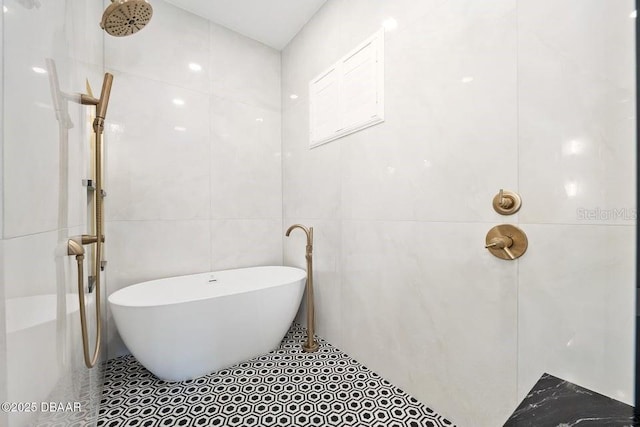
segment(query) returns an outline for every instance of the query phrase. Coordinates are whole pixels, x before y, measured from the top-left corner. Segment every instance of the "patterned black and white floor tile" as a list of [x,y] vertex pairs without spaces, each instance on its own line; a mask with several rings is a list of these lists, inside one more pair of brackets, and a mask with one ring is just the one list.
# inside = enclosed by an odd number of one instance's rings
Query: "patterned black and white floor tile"
[[143,427],[168,426],[274,426],[291,427],[295,426],[428,427],[447,427],[455,425],[368,369],[325,341],[319,338],[320,348],[316,353],[304,353],[300,347],[306,332],[300,325],[293,325],[279,348],[268,354],[200,378],[177,383],[165,382],[156,378],[131,356],[110,360],[106,370],[104,392],[99,413],[98,427],[138,426]]

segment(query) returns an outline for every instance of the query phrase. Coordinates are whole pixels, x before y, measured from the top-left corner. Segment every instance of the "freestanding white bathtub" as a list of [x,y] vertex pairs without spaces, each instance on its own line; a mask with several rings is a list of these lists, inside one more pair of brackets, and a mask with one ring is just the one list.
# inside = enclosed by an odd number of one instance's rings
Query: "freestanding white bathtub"
[[306,271],[291,267],[270,266],[247,268],[191,275],[150,281],[133,285],[114,292],[108,299],[118,331],[127,347],[140,363],[159,378],[168,381],[181,381],[201,376],[269,352],[278,346],[294,319],[302,298],[306,277]]

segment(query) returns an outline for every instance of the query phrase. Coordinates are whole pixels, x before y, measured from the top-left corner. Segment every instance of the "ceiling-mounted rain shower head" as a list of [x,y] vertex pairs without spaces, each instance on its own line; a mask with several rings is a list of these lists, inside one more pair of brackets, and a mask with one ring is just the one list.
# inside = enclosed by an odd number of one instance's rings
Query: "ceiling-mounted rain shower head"
[[111,0],[112,4],[108,6],[103,15],[101,23],[101,27],[108,33],[113,36],[120,37],[130,35],[135,33],[142,29],[151,19],[153,12],[152,6],[145,0]]

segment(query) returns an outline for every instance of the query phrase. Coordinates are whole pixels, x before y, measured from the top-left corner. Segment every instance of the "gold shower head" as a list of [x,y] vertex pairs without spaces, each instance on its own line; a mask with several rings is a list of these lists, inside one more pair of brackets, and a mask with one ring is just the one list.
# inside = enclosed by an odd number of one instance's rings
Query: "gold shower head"
[[153,12],[152,6],[145,0],[111,0],[112,4],[108,6],[103,15],[100,26],[109,34],[113,36],[120,37],[133,34],[144,28],[151,19]]

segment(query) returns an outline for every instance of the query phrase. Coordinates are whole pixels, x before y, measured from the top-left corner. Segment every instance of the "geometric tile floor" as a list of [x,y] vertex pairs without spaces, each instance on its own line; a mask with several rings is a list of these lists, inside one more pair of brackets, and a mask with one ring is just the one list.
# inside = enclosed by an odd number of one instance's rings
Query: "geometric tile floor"
[[306,330],[294,323],[277,350],[243,363],[196,379],[179,382],[167,382],[157,379],[131,356],[110,360],[106,368],[104,388],[98,418],[97,427],[218,426],[300,427],[304,426],[413,427],[423,426],[434,427],[454,426],[454,424],[354,360],[322,339],[318,339],[320,347],[316,353],[304,353],[299,345],[304,339]]

